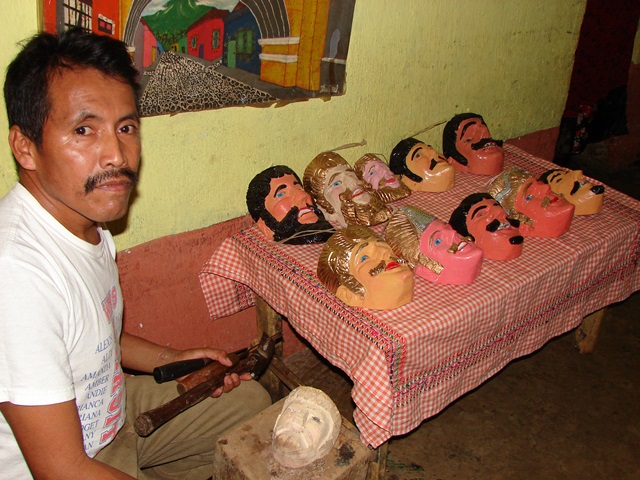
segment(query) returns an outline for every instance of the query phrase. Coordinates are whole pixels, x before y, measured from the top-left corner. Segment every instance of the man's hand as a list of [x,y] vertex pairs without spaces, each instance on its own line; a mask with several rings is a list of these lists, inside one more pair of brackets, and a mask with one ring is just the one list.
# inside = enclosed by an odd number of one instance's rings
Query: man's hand
[[[195,348],[197,349],[177,350],[173,350],[173,359],[165,362],[164,363],[201,358],[209,358],[216,362],[229,367],[233,365],[226,352],[220,349],[204,348]],[[241,377],[234,373],[225,376],[224,381],[224,386],[214,391],[211,396],[215,398],[219,397],[223,393],[228,393],[233,389],[240,385],[241,381],[247,381],[253,379],[249,373],[242,374]]]
[[[164,347],[123,331],[121,338],[122,363],[125,367],[142,372],[151,373],[155,367],[177,361],[208,357],[226,366],[233,365],[224,350],[209,348],[198,348],[183,350],[178,350],[168,347]],[[224,386],[212,393],[212,397],[218,397],[240,385],[241,381],[247,381],[252,379],[251,374],[244,374],[239,377],[237,374],[230,374],[224,378]]]

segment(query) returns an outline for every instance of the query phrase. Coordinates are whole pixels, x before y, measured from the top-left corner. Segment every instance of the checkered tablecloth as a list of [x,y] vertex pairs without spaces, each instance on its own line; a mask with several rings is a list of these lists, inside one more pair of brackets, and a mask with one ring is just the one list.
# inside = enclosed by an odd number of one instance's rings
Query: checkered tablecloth
[[[597,215],[574,217],[569,232],[555,239],[526,238],[522,256],[507,262],[484,260],[480,276],[470,286],[435,285],[417,276],[413,302],[392,311],[378,311],[348,307],[319,284],[315,273],[321,245],[288,246],[267,241],[255,226],[242,231],[225,240],[203,267],[199,278],[212,318],[234,313],[253,304],[253,293],[257,294],[279,313],[322,355],[345,372],[353,382],[352,396],[356,405],[354,417],[364,442],[376,447],[393,436],[404,434],[492,376],[513,359],[539,349],[550,339],[576,327],[585,316],[614,302],[621,301],[640,288],[640,202],[607,187],[603,212]],[[452,190],[442,193],[414,193],[396,204],[413,204],[447,222],[452,211],[467,194],[482,191],[489,178],[457,173],[456,184]],[[537,176],[555,165],[505,144],[505,167],[518,166]]]

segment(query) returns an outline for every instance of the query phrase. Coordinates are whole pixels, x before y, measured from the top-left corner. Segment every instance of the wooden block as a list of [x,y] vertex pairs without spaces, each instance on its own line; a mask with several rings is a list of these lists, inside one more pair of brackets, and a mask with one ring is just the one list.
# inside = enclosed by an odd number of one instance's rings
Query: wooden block
[[284,398],[251,419],[229,431],[219,439],[214,449],[214,480],[331,480],[365,480],[369,464],[375,457],[375,450],[364,445],[355,431],[345,428],[344,419],[338,439],[333,449],[324,457],[302,468],[292,469],[283,466],[273,458],[271,447],[272,433],[276,419],[282,409]]
[[605,312],[605,307],[584,318],[582,323],[577,329],[575,335],[576,343],[580,353],[593,353],[598,337],[603,317]]

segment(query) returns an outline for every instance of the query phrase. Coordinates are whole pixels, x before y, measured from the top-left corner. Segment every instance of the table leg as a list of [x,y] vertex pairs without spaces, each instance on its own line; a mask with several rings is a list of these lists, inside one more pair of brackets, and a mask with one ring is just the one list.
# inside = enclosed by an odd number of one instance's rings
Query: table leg
[[[276,334],[282,334],[282,317],[273,309],[260,297],[256,295],[255,299],[256,309],[256,317],[258,338],[260,338],[264,332],[269,336]],[[285,395],[282,382],[278,378],[269,368],[261,377],[260,382],[267,390],[270,394],[274,402],[284,397]],[[282,342],[277,342],[275,348],[274,359],[282,360],[283,351]]]
[[577,329],[575,334],[576,336],[576,343],[580,353],[592,353],[595,347],[605,311],[605,307],[584,318],[581,324]]
[[367,476],[367,480],[384,480],[386,476],[386,465],[388,453],[388,442],[386,442],[377,448],[376,454],[377,454],[376,460],[370,463]]

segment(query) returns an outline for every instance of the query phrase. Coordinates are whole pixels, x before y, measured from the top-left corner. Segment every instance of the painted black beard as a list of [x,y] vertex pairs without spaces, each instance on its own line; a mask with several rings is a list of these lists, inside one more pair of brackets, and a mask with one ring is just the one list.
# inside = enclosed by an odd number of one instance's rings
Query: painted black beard
[[314,211],[318,217],[318,221],[310,224],[301,224],[298,220],[299,207],[293,207],[285,217],[281,221],[277,221],[266,209],[262,213],[261,217],[265,224],[273,233],[275,241],[296,245],[316,243],[325,243],[335,231],[334,227],[326,220],[321,212],[314,206],[310,206]]

